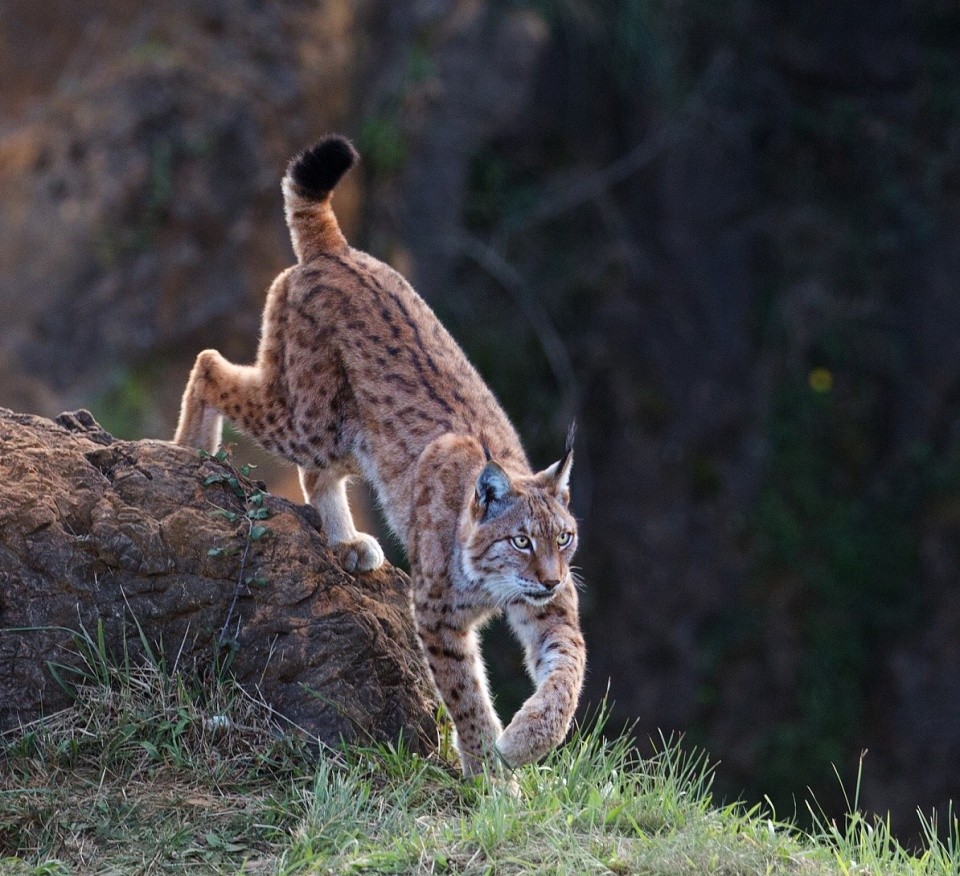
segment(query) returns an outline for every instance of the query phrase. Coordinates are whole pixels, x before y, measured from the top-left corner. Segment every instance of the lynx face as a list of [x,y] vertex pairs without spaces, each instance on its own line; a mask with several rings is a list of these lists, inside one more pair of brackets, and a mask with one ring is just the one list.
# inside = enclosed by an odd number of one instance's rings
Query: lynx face
[[481,584],[498,605],[522,601],[537,606],[548,604],[570,577],[570,563],[577,545],[577,524],[567,505],[569,495],[567,488],[570,459],[565,459],[540,474],[512,479],[494,462],[489,462],[478,478],[470,505],[462,556],[463,569],[468,578]]

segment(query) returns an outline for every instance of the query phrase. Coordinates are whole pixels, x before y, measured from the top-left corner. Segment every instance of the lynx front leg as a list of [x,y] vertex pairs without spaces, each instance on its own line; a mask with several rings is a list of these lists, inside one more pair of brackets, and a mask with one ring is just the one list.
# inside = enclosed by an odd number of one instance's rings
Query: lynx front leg
[[366,572],[377,568],[384,563],[384,554],[377,540],[372,536],[356,531],[349,506],[346,488],[347,476],[343,471],[333,466],[323,469],[298,469],[306,502],[312,505],[320,515],[330,548],[334,551],[344,569],[349,572]]
[[538,760],[562,741],[568,730],[578,702],[585,671],[585,644],[579,629],[576,592],[572,582],[566,581],[552,602],[540,607],[516,602],[507,608],[508,621],[525,648],[527,670],[538,688],[516,714],[497,742],[497,750],[508,764],[515,767]]
[[220,444],[223,412],[235,419],[249,419],[256,407],[256,396],[258,385],[255,368],[234,365],[225,360],[216,350],[205,350],[198,355],[183,396],[179,420],[174,439],[175,443],[215,453]]
[[497,765],[494,749],[495,740],[502,734],[502,726],[493,708],[476,632],[472,627],[461,628],[447,619],[452,615],[442,609],[447,604],[441,601],[449,597],[448,588],[434,585],[434,599],[428,584],[422,592],[425,582],[417,581],[414,588],[418,631],[435,685],[456,727],[456,744],[464,774],[470,776],[482,773],[485,765],[492,767]]

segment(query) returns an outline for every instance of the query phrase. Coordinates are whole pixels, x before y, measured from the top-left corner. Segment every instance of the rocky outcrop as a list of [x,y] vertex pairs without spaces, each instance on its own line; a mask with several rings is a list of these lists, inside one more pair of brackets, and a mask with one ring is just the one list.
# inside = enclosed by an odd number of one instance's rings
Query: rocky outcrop
[[48,665],[79,666],[78,634],[96,637],[101,624],[107,651],[118,659],[144,657],[144,638],[154,653],[203,672],[223,664],[242,685],[256,686],[272,708],[324,742],[408,739],[415,747],[429,747],[433,734],[433,701],[413,627],[406,576],[392,567],[355,577],[341,571],[326,546],[313,510],[273,497],[226,463],[162,441],[115,441],[86,411],[61,415],[56,422],[0,409],[0,731],[68,705],[70,698]]
[[[356,137],[364,162],[337,192],[338,219],[356,243],[361,184],[368,179],[379,251],[407,262],[426,297],[438,294],[452,267],[451,245],[464,207],[470,155],[521,115],[546,30],[533,14],[492,15],[488,3],[419,4],[265,3],[241,0],[218,4],[166,0],[148,8],[106,0],[80,29],[71,3],[55,0],[38,9],[0,0],[1,43],[37,46],[37,52],[0,52],[0,191],[0,400],[4,405],[51,414],[67,405],[85,404],[121,384],[125,373],[144,365],[185,375],[196,349],[211,345],[238,359],[251,355],[262,297],[272,278],[292,260],[278,185],[289,156],[329,131],[342,130]],[[361,107],[350,106],[352,93],[367,95]],[[130,435],[157,433],[160,423]]]
[[[0,0],[0,76],[6,85],[0,99],[0,187],[4,193],[0,221],[0,397],[6,406],[52,414],[68,405],[87,403],[123,380],[124,371],[147,362],[178,360],[180,344],[195,352],[197,341],[242,355],[256,336],[258,313],[266,286],[292,257],[281,208],[279,181],[289,156],[327,131],[342,127],[345,65],[350,51],[349,16],[331,14],[328,3],[266,5],[245,0],[225,4],[162,2],[149,8],[108,0],[82,25],[70,4],[57,1],[41,9]],[[345,192],[338,205],[345,228],[351,223],[350,196]],[[38,46],[38,53],[1,50],[14,45]]]

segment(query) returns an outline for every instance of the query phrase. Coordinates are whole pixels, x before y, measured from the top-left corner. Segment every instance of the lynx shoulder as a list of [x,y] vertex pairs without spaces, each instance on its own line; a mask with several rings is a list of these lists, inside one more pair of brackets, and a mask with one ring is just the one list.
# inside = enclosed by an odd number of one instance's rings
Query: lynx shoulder
[[[579,629],[576,588],[569,564],[577,543],[577,525],[568,507],[572,437],[562,458],[541,472],[531,469],[515,430],[489,389],[425,302],[395,270],[347,244],[330,204],[337,182],[356,162],[357,154],[347,139],[332,135],[292,160],[283,181],[284,204],[298,263],[278,276],[268,292],[257,359],[253,365],[233,365],[212,349],[199,353],[185,390],[175,442],[215,452],[219,444],[224,415],[264,447],[298,464],[305,500],[317,509],[330,544],[347,571],[362,573],[378,567],[385,559],[376,539],[355,529],[346,494],[347,479],[358,475],[370,482],[410,559],[418,633],[438,691],[454,721],[463,769],[468,775],[503,761],[512,767],[535,760],[563,740],[577,705],[585,667],[585,648]],[[493,708],[478,643],[477,625],[502,610],[525,649],[526,666],[537,688],[504,731]]]

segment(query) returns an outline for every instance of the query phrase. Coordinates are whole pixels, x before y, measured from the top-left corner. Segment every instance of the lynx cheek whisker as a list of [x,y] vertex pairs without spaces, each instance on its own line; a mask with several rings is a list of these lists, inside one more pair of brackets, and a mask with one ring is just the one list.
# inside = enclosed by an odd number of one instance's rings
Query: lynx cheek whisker
[[[277,275],[268,292],[255,364],[236,366],[213,349],[199,353],[184,393],[174,441],[214,453],[220,445],[223,416],[262,445],[298,465],[305,500],[315,509],[330,547],[348,572],[361,575],[382,565],[385,554],[374,537],[356,530],[347,499],[346,480],[359,473],[372,488],[392,530],[410,558],[414,609],[427,667],[456,727],[456,743],[465,774],[536,761],[564,738],[576,708],[585,671],[585,648],[579,628],[577,588],[556,588],[548,599],[523,584],[523,565],[534,560],[534,552],[503,551],[502,543],[521,534],[570,532],[575,538],[577,525],[568,508],[573,449],[571,432],[563,456],[542,471],[532,470],[515,429],[473,366],[428,306],[399,273],[373,257],[349,246],[331,205],[337,184],[359,158],[351,143],[341,136],[328,136],[292,160],[282,181],[284,206],[297,263]],[[525,663],[537,688],[504,731],[493,708],[477,634],[478,625],[495,611],[503,611],[525,650]],[[563,644],[562,656],[545,656],[547,642]],[[436,623],[444,613],[457,623]],[[416,412],[415,424],[401,412]]]
[[487,591],[494,595],[494,603],[493,607],[498,611],[503,609],[515,599],[519,592],[514,582],[505,577],[500,576],[486,579],[485,584]]

